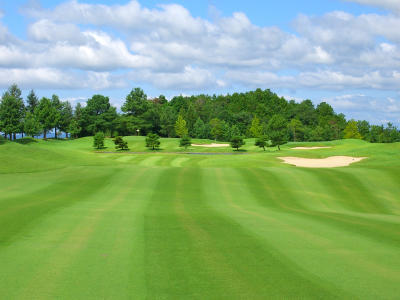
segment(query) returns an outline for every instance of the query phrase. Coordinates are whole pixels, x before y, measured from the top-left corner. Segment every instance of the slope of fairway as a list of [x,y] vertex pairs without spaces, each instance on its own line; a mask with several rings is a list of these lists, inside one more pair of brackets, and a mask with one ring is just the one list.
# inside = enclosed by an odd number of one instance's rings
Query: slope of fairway
[[[372,144],[354,140],[317,143],[293,143],[283,146],[281,152],[274,149],[263,150],[253,146],[254,140],[248,140],[242,155],[189,155],[179,148],[177,139],[162,139],[162,151],[154,152],[144,149],[144,137],[127,137],[132,153],[96,153],[91,146],[92,138],[86,138],[70,141],[40,141],[23,144],[5,142],[0,147],[0,299],[243,299],[307,299],[396,299],[400,292],[400,144]],[[331,156],[352,156],[369,158],[350,166],[330,169],[305,169],[281,163],[278,156],[295,156],[309,158],[323,158]],[[187,152],[232,153],[231,149],[197,147]],[[321,145],[332,148],[305,150],[291,150],[295,146],[308,147]],[[106,140],[107,152],[114,152],[111,140]],[[198,139],[199,143],[213,143]]]

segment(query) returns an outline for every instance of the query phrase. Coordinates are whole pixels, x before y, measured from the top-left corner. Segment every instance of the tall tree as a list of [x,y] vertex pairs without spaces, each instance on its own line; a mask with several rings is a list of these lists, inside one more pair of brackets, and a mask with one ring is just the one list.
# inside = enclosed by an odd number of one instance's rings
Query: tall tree
[[296,141],[297,133],[302,129],[303,125],[300,120],[296,119],[293,119],[289,122],[288,127],[293,135],[293,139],[294,143]]
[[57,130],[58,130],[60,126],[61,114],[62,107],[62,103],[57,95],[53,94],[51,99],[51,103],[54,109],[54,129],[55,139],[57,139]]
[[217,118],[212,118],[214,119],[210,120],[211,132],[212,137],[216,140],[222,139],[221,138],[223,134],[222,122]]
[[40,122],[43,132],[43,136],[45,140],[47,138],[47,134],[50,130],[54,128],[57,122],[57,113],[56,109],[52,104],[52,100],[45,97],[43,97],[39,102],[39,103],[35,110],[35,114],[37,117],[39,122]]
[[358,130],[357,122],[354,120],[350,120],[347,124],[346,128],[344,130],[344,138],[347,139],[360,139],[362,138],[361,135]]
[[[11,97],[15,99],[14,106],[12,110],[14,116],[13,118],[19,118],[18,125],[14,126],[15,125],[8,125],[14,128],[12,134],[14,139],[16,139],[16,133],[21,132],[23,133],[23,120],[25,113],[25,107],[23,99],[21,95],[22,93],[20,89],[16,84],[12,84],[7,90],[4,94],[3,97]],[[7,122],[8,122],[12,121],[9,118]],[[10,110],[9,113],[11,112]]]
[[188,129],[186,125],[186,121],[183,118],[181,114],[180,115],[179,113],[178,118],[175,124],[175,131],[177,135],[181,138],[187,135],[188,135]]
[[261,122],[260,124],[260,119],[256,116],[254,116],[252,120],[251,126],[249,130],[250,133],[250,137],[254,137],[256,138],[262,135],[262,131],[263,129]]
[[69,128],[73,117],[73,113],[71,104],[67,101],[61,103],[60,117],[59,124],[59,129],[64,132],[65,132],[66,136],[66,138],[68,138]]
[[271,141],[271,146],[278,146],[279,151],[280,149],[280,145],[286,144],[288,140],[287,129],[287,122],[285,118],[283,116],[279,115],[274,115],[270,120],[268,123],[267,128],[267,134],[269,138]]
[[9,135],[10,141],[13,136],[15,140],[15,134],[20,131],[22,125],[23,111],[23,105],[22,101],[11,94],[6,92],[3,96],[0,105],[0,130],[4,132],[6,136]]
[[36,115],[35,114],[28,111],[26,114],[24,121],[24,132],[29,136],[33,137],[40,134],[41,130],[42,130],[40,122],[38,120]]
[[126,100],[121,109],[123,112],[131,115],[138,116],[142,115],[143,113],[147,111],[149,104],[147,100],[147,96],[142,89],[139,88],[135,88],[126,96]]
[[31,112],[29,113],[34,113],[35,109],[37,106],[39,102],[39,100],[34,91],[35,90],[31,90],[27,97],[27,111]]

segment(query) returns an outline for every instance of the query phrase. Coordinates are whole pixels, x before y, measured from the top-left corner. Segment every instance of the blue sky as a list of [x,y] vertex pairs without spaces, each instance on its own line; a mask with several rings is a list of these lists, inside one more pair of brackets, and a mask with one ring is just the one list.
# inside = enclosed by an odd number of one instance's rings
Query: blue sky
[[4,90],[14,82],[23,88],[25,95],[31,87],[42,97],[55,93],[72,103],[83,102],[97,92],[108,96],[116,106],[120,106],[129,90],[140,85],[151,98],[162,93],[168,97],[180,94],[188,95],[201,93],[222,94],[251,90],[256,88],[269,89],[289,99],[310,99],[317,103],[325,101],[350,118],[366,119],[373,123],[400,122],[400,31],[400,1],[390,0],[265,1],[213,0],[181,1],[152,0],[144,1],[102,1],[98,0],[74,1],[0,1],[0,89]]

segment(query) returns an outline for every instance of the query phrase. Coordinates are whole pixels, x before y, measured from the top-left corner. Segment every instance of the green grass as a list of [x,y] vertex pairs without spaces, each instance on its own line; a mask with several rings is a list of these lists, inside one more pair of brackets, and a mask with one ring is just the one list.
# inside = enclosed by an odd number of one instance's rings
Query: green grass
[[[253,146],[254,140],[248,140],[241,155],[190,155],[176,152],[235,152],[230,148],[211,148],[191,147],[186,151],[178,146],[178,139],[161,139],[161,151],[149,151],[144,146],[144,137],[128,137],[130,151],[143,153],[95,153],[91,137],[71,141],[53,140],[21,143],[3,142],[0,146],[0,299],[263,299],[267,298],[286,299],[397,299],[400,291],[400,144],[372,144],[355,140],[314,143],[290,143],[277,152],[275,148],[265,151]],[[367,159],[348,167],[328,169],[313,169],[299,168],[281,163],[276,156],[325,157],[333,155],[367,156]],[[333,148],[314,150],[290,150],[299,145],[327,145]],[[105,152],[114,152],[112,141],[107,139]],[[193,142],[208,143],[214,141],[194,140]]]

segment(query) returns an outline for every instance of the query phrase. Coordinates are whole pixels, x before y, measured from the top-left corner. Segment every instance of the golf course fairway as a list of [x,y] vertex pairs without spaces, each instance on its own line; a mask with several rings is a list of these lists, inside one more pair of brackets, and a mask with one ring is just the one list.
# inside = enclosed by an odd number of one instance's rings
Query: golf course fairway
[[[161,139],[161,150],[153,152],[145,149],[144,137],[126,137],[131,151],[115,153],[111,139],[107,139],[103,154],[92,149],[93,139],[4,142],[0,143],[0,299],[348,299],[398,299],[400,294],[400,144],[372,144],[358,140],[347,140],[319,143],[293,143],[283,146],[281,152],[272,147],[266,151],[254,146],[254,140],[248,139],[242,151],[237,152],[228,147],[190,147],[186,150],[178,147],[179,139]],[[317,158],[336,156],[367,157],[361,161],[346,167],[330,168],[303,168],[283,163],[278,156]],[[297,146],[329,147],[310,150],[290,149]],[[244,155],[202,155],[212,153],[239,153]],[[191,156],[184,152],[197,152]]]

